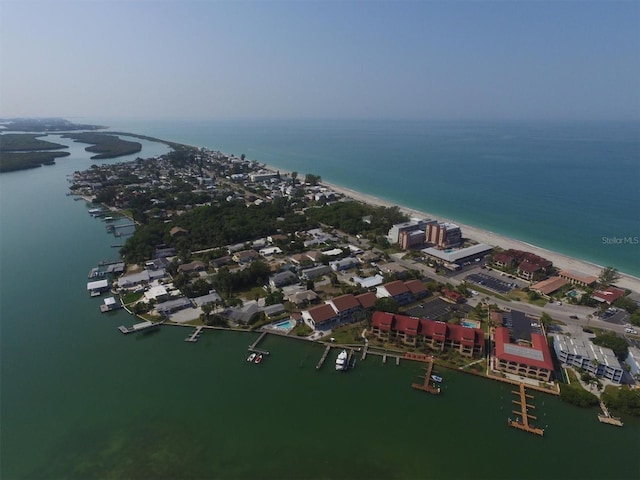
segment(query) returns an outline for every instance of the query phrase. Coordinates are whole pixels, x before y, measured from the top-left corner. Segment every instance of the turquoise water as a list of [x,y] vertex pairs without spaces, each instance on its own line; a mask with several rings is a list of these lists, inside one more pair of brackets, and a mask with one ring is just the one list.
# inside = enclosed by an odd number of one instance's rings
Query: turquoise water
[[[624,429],[598,424],[595,410],[582,410],[564,405],[555,397],[536,395],[533,399],[541,426],[548,426],[544,439],[528,435],[505,425],[511,406],[510,387],[453,371],[436,371],[446,379],[442,395],[435,397],[409,388],[422,372],[419,363],[383,364],[380,357],[369,356],[345,375],[332,369],[338,351],[332,351],[321,371],[314,369],[323,352],[322,346],[272,335],[259,345],[272,353],[259,367],[246,363],[247,348],[258,334],[206,330],[197,344],[186,343],[184,327],[165,327],[146,335],[121,335],[116,326],[134,322],[125,312],[99,313],[100,298],[91,299],[86,291],[87,273],[99,260],[113,257],[113,236],[106,234],[105,223],[88,215],[86,205],[65,196],[68,175],[93,163],[76,143],[69,158],[59,160],[56,166],[0,175],[0,322],[1,330],[0,475],[1,479],[175,478],[268,479],[438,479],[637,478],[640,467],[637,451],[640,422],[626,417]],[[145,145],[146,154],[163,151],[163,146]]]
[[640,277],[640,139],[638,122],[618,123],[465,122],[345,120],[296,120],[170,121],[146,120],[132,121],[92,119],[97,123],[236,154],[288,170],[321,175],[323,179],[403,205],[509,236],[552,250],[602,265],[611,265]]

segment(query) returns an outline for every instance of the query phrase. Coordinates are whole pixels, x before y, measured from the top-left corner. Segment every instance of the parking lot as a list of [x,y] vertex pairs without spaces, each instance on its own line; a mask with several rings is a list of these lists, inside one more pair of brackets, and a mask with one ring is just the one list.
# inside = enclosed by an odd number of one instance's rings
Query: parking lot
[[476,273],[465,276],[465,280],[467,281],[483,287],[501,294],[509,293],[516,285],[515,283],[508,283],[483,273]]
[[407,310],[406,313],[411,316],[422,318],[428,318],[434,320],[447,321],[452,315],[453,309],[467,313],[473,308],[471,306],[464,304],[452,304],[437,297],[436,299],[425,303]]

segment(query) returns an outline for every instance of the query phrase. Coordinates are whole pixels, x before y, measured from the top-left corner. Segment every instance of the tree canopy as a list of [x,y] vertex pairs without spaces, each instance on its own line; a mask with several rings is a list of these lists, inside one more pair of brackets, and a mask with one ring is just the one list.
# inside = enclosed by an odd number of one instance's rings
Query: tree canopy
[[603,268],[598,278],[599,283],[604,286],[608,286],[614,284],[619,280],[620,280],[621,276],[617,269],[608,265],[607,267]]

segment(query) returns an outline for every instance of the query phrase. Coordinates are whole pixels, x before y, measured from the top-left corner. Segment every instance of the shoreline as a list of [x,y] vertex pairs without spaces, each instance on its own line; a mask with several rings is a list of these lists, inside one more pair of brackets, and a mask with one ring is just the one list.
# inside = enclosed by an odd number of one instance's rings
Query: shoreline
[[[585,274],[598,276],[604,267],[595,263],[572,257],[532,244],[497,233],[442,217],[394,203],[375,196],[322,180],[320,185],[342,194],[356,201],[372,205],[389,207],[396,206],[403,212],[411,217],[430,218],[456,224],[461,228],[464,238],[468,238],[493,247],[498,246],[504,249],[514,249],[528,251],[552,261],[554,266],[564,270],[573,270]],[[619,271],[621,278],[615,285],[621,288],[627,289],[640,293],[640,278],[624,272]],[[292,172],[263,163],[265,169],[275,172],[278,171],[282,174],[290,175]]]

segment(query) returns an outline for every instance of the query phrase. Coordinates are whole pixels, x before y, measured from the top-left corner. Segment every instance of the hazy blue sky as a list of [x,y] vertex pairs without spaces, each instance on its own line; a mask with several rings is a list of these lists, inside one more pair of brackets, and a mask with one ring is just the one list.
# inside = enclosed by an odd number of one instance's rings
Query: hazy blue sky
[[447,119],[510,118],[640,119],[640,1],[364,1],[130,1],[0,0],[0,115],[6,116],[175,117],[398,117]]

